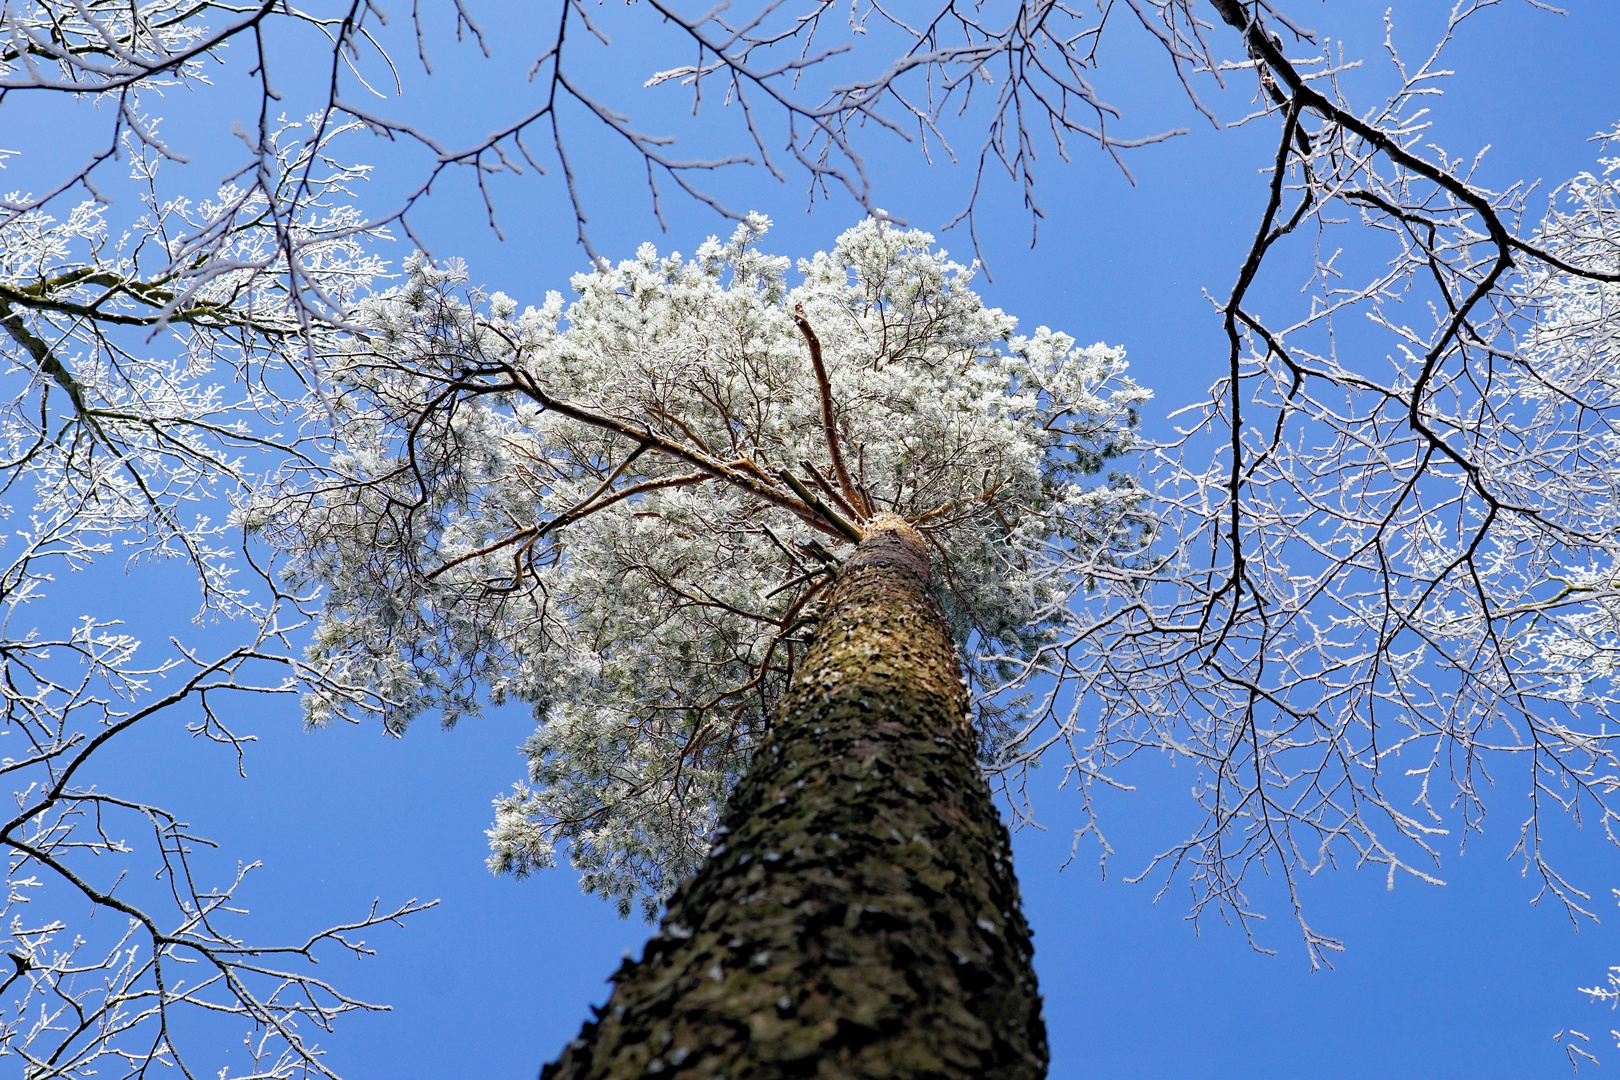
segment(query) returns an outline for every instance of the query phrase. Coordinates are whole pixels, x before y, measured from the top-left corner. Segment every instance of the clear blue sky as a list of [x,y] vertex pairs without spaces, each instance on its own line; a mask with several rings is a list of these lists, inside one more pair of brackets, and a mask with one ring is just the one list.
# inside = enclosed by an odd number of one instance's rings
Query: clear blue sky
[[[1336,970],[1312,973],[1281,897],[1258,887],[1272,957],[1254,954],[1240,933],[1213,919],[1197,935],[1184,918],[1186,889],[1175,885],[1156,904],[1153,888],[1120,880],[1194,825],[1188,775],[1150,761],[1132,770],[1137,792],[1107,799],[1107,826],[1119,854],[1105,883],[1084,855],[1067,869],[1071,809],[1053,768],[1037,803],[1050,830],[1015,837],[1053,1049],[1052,1077],[1515,1077],[1564,1075],[1569,1068],[1551,1036],[1570,1024],[1591,1034],[1606,1071],[1620,1069],[1608,1028],[1620,1021],[1574,992],[1620,961],[1620,915],[1608,893],[1620,884],[1620,857],[1596,835],[1573,837],[1566,864],[1606,919],[1577,933],[1557,906],[1531,907],[1535,886],[1504,859],[1515,838],[1514,791],[1501,789],[1484,837],[1446,858],[1443,889],[1404,880],[1390,893],[1379,870],[1327,872],[1306,887],[1313,923],[1348,943]],[[625,949],[639,950],[648,928],[581,894],[567,868],[523,882],[492,879],[483,868],[490,799],[522,772],[517,747],[533,723],[520,709],[499,710],[448,733],[425,722],[396,742],[369,728],[304,732],[289,702],[269,702],[244,720],[260,737],[241,780],[228,753],[185,738],[177,718],[131,742],[104,781],[158,792],[222,847],[221,867],[252,858],[264,863],[244,897],[262,925],[296,930],[346,916],[373,898],[441,897],[439,908],[371,937],[381,955],[358,964],[335,958],[326,975],[395,1011],[349,1020],[325,1042],[334,1069],[352,1078],[529,1078],[572,1037]],[[1191,135],[1130,156],[1136,187],[1088,145],[1076,145],[1073,165],[1044,160],[1040,194],[1048,215],[1035,250],[1015,190],[992,188],[981,228],[995,278],[983,294],[1022,319],[1127,347],[1136,377],[1159,395],[1147,422],[1196,400],[1224,363],[1219,324],[1199,290],[1226,293],[1260,210],[1272,125],[1217,132],[1186,107],[1163,59],[1126,26],[1104,53],[1098,86],[1126,110],[1127,133],[1188,125]],[[1595,162],[1590,135],[1619,121],[1620,6],[1608,0],[1572,0],[1565,18],[1512,2],[1470,24],[1450,56],[1457,74],[1436,106],[1433,140],[1467,157],[1489,142],[1486,177],[1560,180]],[[535,303],[585,263],[554,178],[497,183],[505,242],[490,235],[461,180],[447,182],[414,221],[436,256],[465,256],[477,281]],[[535,46],[520,22],[488,9],[493,64],[448,41],[434,46],[434,80],[406,72],[417,114],[455,145],[534,94],[519,78]],[[642,239],[685,252],[728,224],[666,191],[667,237],[650,216],[637,163],[574,120],[596,245],[606,256],[626,257]],[[781,185],[756,170],[716,180],[733,206],[767,212],[778,224],[768,247],[796,256],[828,245],[857,212],[838,197],[807,214],[801,176]],[[926,167],[896,142],[870,141],[879,206],[930,229],[952,216],[968,178],[961,170]],[[217,78],[226,93],[175,102],[165,134],[195,156],[198,194],[217,176],[231,120],[247,120],[241,70],[227,66]],[[188,607],[164,572],[139,571],[98,595],[155,642],[183,623]],[[1380,78],[1381,7],[1341,2],[1289,4],[1368,60],[1363,107]],[[1417,50],[1428,45],[1440,2],[1396,4],[1397,35]],[[14,143],[43,129],[53,106],[9,102],[0,129]],[[363,199],[380,207],[412,176],[405,155],[391,156]],[[649,41],[626,32],[611,53],[641,72],[690,60],[648,58]],[[621,69],[605,61],[596,78],[610,87]],[[1224,118],[1241,114],[1243,99],[1218,101]],[[966,257],[967,237],[944,233],[945,244]],[[319,72],[283,72],[284,86]],[[637,90],[615,100],[640,107]]]

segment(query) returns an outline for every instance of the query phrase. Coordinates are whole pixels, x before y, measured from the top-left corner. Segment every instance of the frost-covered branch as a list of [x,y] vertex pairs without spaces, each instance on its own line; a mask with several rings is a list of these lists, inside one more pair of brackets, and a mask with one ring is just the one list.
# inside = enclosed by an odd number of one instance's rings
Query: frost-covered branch
[[[338,952],[369,953],[360,933],[427,907],[414,901],[370,912],[289,943],[264,942],[244,928],[238,893],[253,864],[218,865],[207,842],[156,797],[131,797],[105,784],[140,733],[176,728],[231,750],[239,764],[252,739],[229,719],[233,697],[272,695],[293,700],[313,687],[363,713],[382,711],[373,694],[302,661],[300,608],[313,598],[287,594],[251,565],[226,519],[233,498],[253,475],[285,459],[312,460],[319,377],[306,358],[339,331],[309,319],[311,295],[339,313],[379,270],[341,196],[360,172],[339,167],[293,129],[282,130],[275,158],[284,179],[314,160],[331,169],[296,220],[273,221],[276,190],[229,185],[202,202],[163,197],[151,148],[129,143],[146,211],[123,231],[109,227],[106,207],[83,202],[61,220],[35,207],[0,220],[0,352],[7,367],[6,398],[0,406],[0,482],[8,525],[0,576],[0,772],[12,783],[13,807],[0,822],[7,877],[0,942],[11,967],[0,979],[0,1057],[27,1078],[145,1075],[156,1065],[184,1074],[274,1078],[332,1075],[313,1038],[344,1013],[375,1008],[315,974],[312,963]],[[94,609],[122,589],[91,596],[79,614],[62,601],[67,575],[144,577],[178,560],[197,584],[197,617],[211,646],[174,642],[154,661],[137,645],[154,618],[126,627],[125,612]],[[226,1051],[246,1031],[246,1049]]]
[[[411,18],[390,29],[383,7],[366,0],[303,8],[267,3],[242,7],[213,0],[139,0],[135,3],[30,1],[0,11],[0,96],[65,94],[101,112],[85,124],[105,124],[106,136],[82,164],[66,170],[37,195],[6,200],[0,211],[22,214],[81,190],[98,199],[111,190],[125,140],[178,164],[187,155],[162,136],[148,102],[179,108],[175,91],[203,92],[213,77],[211,65],[243,56],[259,97],[256,128],[235,131],[245,150],[235,174],[244,180],[277,172],[273,136],[287,97],[307,101],[318,143],[353,124],[415,155],[401,195],[368,219],[418,238],[412,223],[453,176],[470,178],[491,227],[499,232],[501,178],[556,173],[572,205],[578,238],[591,258],[589,189],[596,169],[609,168],[597,147],[604,135],[645,169],[652,212],[661,219],[664,183],[728,218],[743,217],[702,178],[736,166],[756,166],[782,182],[796,169],[812,198],[840,193],[866,212],[883,218],[868,165],[870,155],[902,150],[975,162],[961,216],[977,236],[977,205],[998,173],[1018,189],[1033,221],[1044,215],[1036,196],[1037,160],[1047,149],[1067,161],[1076,141],[1097,145],[1125,169],[1124,151],[1170,138],[1182,130],[1122,136],[1119,115],[1093,84],[1103,35],[1126,32],[1112,2],[1077,4],[1040,0],[976,7],[942,1],[918,17],[874,2],[846,9],[824,0],[692,8],[656,0],[613,11],[570,0],[501,17],[512,24],[498,40],[536,40],[524,61],[528,86],[480,137],[434,129],[411,104],[415,76],[394,55],[414,50],[421,76],[433,77],[432,53],[450,31],[491,65],[505,60],[466,4],[412,5]],[[1195,110],[1214,120],[1195,83],[1225,70],[1192,0],[1130,0],[1123,7],[1167,55]],[[677,152],[675,130],[649,130],[632,114],[647,112],[646,101],[690,91],[692,112],[711,109],[723,134],[718,148],[696,155]],[[600,85],[601,54],[621,30],[652,35],[653,58],[626,72],[624,89]],[[273,206],[272,217],[291,221],[320,188],[319,169],[308,166]]]
[[[297,667],[285,652],[246,645],[207,663],[188,655],[154,669],[135,666],[135,641],[113,624],[84,621],[62,640],[35,637],[5,643],[5,732],[23,753],[0,766],[14,786],[14,814],[0,826],[7,873],[3,944],[14,970],[5,981],[0,1026],[0,1059],[17,1058],[26,1078],[85,1077],[116,1068],[138,1075],[153,1065],[176,1067],[186,1077],[210,1074],[278,1078],[330,1073],[308,1029],[328,1031],[338,1015],[374,1008],[300,966],[336,949],[364,956],[371,952],[355,934],[432,906],[413,901],[320,931],[301,942],[274,944],[245,941],[235,927],[246,913],[232,899],[254,865],[241,865],[216,883],[217,868],[199,866],[197,851],[214,846],[160,805],[113,795],[94,783],[101,758],[117,752],[116,739],[137,727],[174,722],[181,707],[193,709],[192,734],[242,750],[252,740],[227,725],[214,703],[232,693],[297,695],[299,679],[254,683],[252,666]],[[218,1050],[204,1039],[199,1050],[180,1032],[197,1024],[182,1014],[237,1017],[253,1036],[245,1059],[221,1073]],[[128,879],[137,867],[151,884]],[[103,918],[84,922],[86,907]]]
[[[1314,962],[1338,944],[1310,927],[1299,896],[1300,877],[1340,862],[1382,865],[1389,877],[1436,881],[1442,841],[1458,842],[1484,823],[1486,787],[1510,785],[1524,797],[1518,853],[1572,918],[1589,914],[1586,894],[1561,874],[1543,844],[1548,813],[1567,814],[1613,840],[1620,771],[1612,715],[1613,399],[1595,356],[1616,271],[1610,182],[1584,177],[1565,189],[1537,235],[1522,186],[1494,192],[1474,177],[1479,159],[1456,161],[1433,149],[1425,102],[1441,77],[1439,46],[1419,65],[1404,64],[1389,31],[1399,88],[1376,110],[1352,109],[1326,56],[1291,62],[1251,5],[1217,4],[1251,44],[1280,120],[1268,195],[1230,295],[1213,302],[1227,329],[1229,367],[1203,404],[1180,414],[1180,438],[1157,450],[1163,562],[1152,576],[1077,614],[1037,666],[1062,681],[1005,761],[1015,790],[1021,765],[1061,747],[1087,784],[1144,748],[1167,750],[1197,767],[1204,825],[1156,859],[1147,873],[1191,883],[1195,914],[1212,905],[1248,925],[1255,915],[1242,883],[1258,868],[1284,880]],[[1285,308],[1257,286],[1298,263],[1310,268],[1303,306]],[[1486,3],[1456,6],[1444,42]]]

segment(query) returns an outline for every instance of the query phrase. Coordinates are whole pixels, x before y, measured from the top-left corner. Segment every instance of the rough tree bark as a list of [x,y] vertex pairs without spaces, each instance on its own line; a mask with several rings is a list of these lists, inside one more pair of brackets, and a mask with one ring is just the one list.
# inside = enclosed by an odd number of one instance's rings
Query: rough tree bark
[[839,574],[818,631],[770,734],[729,802],[714,848],[698,872],[678,890],[640,963],[625,959],[609,1000],[541,1080],[600,1080],[658,1075],[684,1079],[768,1080],[779,1077],[1034,1080],[1045,1075],[1048,1053],[1027,925],[1022,915],[1008,837],[977,765],[958,658],[930,584],[928,546],[902,519],[881,514]]

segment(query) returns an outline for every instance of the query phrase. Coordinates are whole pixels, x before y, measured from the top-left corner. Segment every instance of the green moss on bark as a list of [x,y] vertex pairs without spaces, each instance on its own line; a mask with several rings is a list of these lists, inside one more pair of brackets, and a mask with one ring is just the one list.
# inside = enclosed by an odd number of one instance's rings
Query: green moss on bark
[[543,1080],[602,1080],[654,1076],[688,1079],[766,1080],[779,1077],[1034,1080],[1046,1072],[1047,1050],[1027,925],[1022,916],[1007,834],[976,764],[957,655],[929,586],[927,547],[902,525],[872,532],[848,561],[829,599],[827,611],[774,729],[731,798],[714,848],[700,870],[672,897],[664,921],[639,962],[625,960],[609,1002],[543,1074]]

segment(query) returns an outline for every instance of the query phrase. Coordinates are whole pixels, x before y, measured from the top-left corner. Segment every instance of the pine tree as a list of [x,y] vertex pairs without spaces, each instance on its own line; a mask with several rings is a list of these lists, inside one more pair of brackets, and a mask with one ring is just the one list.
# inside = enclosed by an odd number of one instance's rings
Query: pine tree
[[[328,359],[341,452],[325,470],[291,470],[242,514],[247,524],[294,553],[297,580],[326,590],[310,663],[334,684],[376,687],[397,729],[428,708],[452,720],[492,697],[526,699],[537,714],[528,781],[498,802],[491,868],[523,874],[548,865],[563,842],[586,888],[665,920],[642,961],[620,971],[614,1000],[547,1075],[824,1076],[1043,1076],[1047,1045],[1008,841],[980,764],[1036,725],[1003,690],[1039,672],[1029,663],[1100,575],[1120,575],[1143,545],[1142,492],[1127,475],[1091,479],[1131,447],[1142,391],[1124,376],[1122,354],[1041,328],[1028,337],[970,290],[971,271],[932,249],[932,237],[868,220],[799,268],[804,283],[790,290],[786,262],[755,250],[767,222],[757,217],[687,260],[643,247],[636,259],[575,278],[578,301],[519,312],[509,298],[468,288],[462,268],[412,261],[408,283],[362,308],[363,332]],[[342,700],[314,695],[310,718],[322,722]]]

